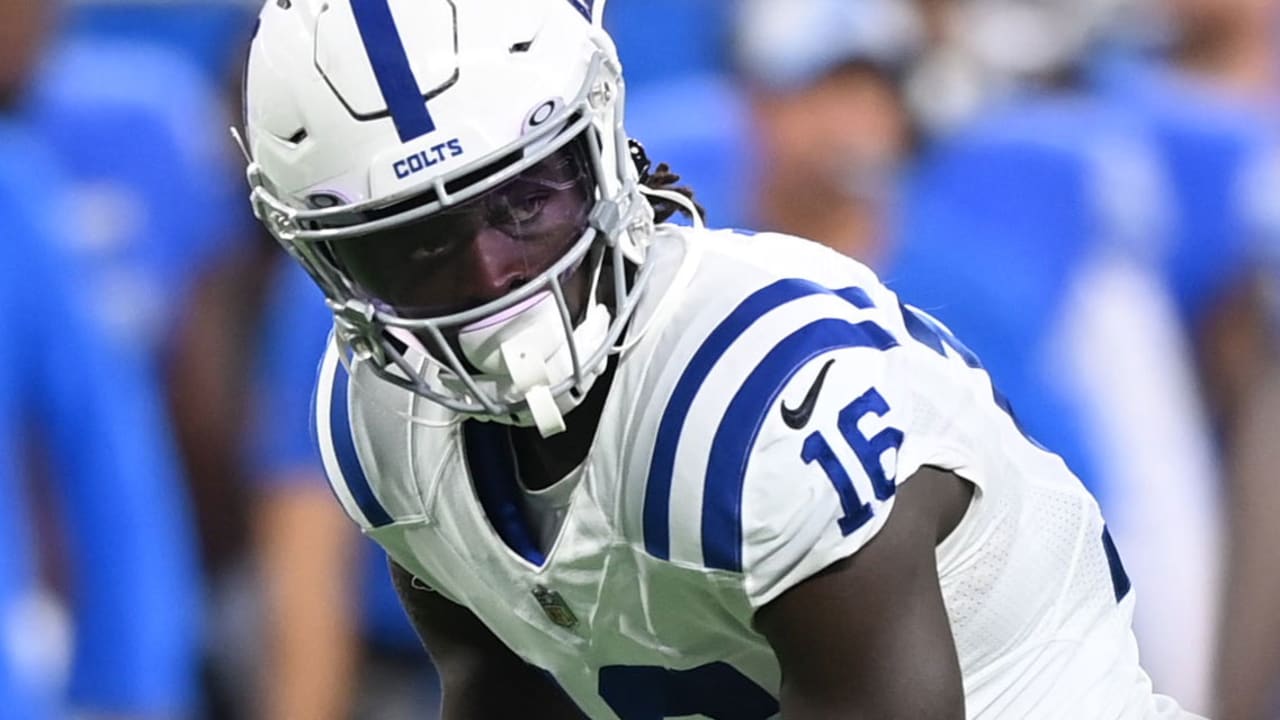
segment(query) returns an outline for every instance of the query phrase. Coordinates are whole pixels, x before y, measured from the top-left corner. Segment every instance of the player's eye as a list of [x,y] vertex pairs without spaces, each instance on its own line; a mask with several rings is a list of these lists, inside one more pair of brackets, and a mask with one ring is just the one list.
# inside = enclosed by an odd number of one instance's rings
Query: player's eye
[[496,225],[517,225],[532,222],[541,214],[549,199],[551,192],[544,190],[530,190],[518,192],[506,197],[498,205],[493,219]]

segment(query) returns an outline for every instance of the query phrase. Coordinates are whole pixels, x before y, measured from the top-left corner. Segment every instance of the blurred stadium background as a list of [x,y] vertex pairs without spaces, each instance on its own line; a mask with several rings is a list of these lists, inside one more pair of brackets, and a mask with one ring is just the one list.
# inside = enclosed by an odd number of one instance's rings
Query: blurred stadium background
[[[1139,593],[1137,635],[1156,688],[1219,720],[1280,718],[1280,279],[1280,0],[610,0],[607,15],[629,77],[629,130],[695,188],[714,225],[787,231],[829,244],[871,264],[907,299],[945,320],[981,356],[1031,434],[1064,456],[1100,499]],[[250,218],[239,156],[225,129],[237,119],[239,73],[258,2],[247,0],[0,0],[0,718],[150,718],[385,719],[433,717],[435,678],[396,604],[377,551],[352,531],[329,496],[307,430],[311,379],[329,322],[319,295]]]

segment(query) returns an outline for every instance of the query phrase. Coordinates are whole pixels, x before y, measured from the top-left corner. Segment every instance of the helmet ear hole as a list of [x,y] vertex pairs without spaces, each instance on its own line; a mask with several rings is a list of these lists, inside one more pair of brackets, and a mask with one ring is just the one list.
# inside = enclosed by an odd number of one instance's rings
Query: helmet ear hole
[[307,197],[307,204],[310,208],[319,210],[336,207],[344,203],[342,199],[331,193],[314,193]]

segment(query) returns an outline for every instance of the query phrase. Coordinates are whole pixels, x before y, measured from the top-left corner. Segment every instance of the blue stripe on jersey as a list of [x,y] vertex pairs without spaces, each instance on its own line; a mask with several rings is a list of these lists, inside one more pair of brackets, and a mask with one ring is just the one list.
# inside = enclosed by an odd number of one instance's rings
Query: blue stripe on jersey
[[1108,528],[1104,527],[1102,541],[1109,567],[1115,596],[1117,602],[1121,601],[1129,592],[1131,588],[1131,582],[1124,568],[1118,551],[1110,535]]
[[[646,551],[654,557],[665,560],[670,558],[670,540],[669,513],[676,452],[685,423],[695,397],[715,365],[735,341],[758,320],[770,311],[796,299],[832,291],[810,281],[795,279],[784,279],[758,290],[745,300],[711,332],[693,356],[674,388],[660,422],[646,487],[643,511],[643,528]],[[861,288],[853,287],[835,291],[836,295],[862,309],[874,307],[869,297]]]
[[507,546],[533,564],[540,567],[545,564],[545,554],[539,549],[522,511],[518,488],[517,471],[508,429],[502,424],[468,421],[462,427],[466,459],[480,503],[491,525]]
[[570,4],[588,21],[592,21],[593,6],[597,0],[569,0]]
[[854,324],[840,319],[825,318],[811,323],[782,340],[751,373],[730,402],[714,437],[705,479],[702,516],[702,546],[704,563],[707,567],[737,572],[742,569],[742,535],[741,516],[744,487],[749,456],[769,411],[788,382],[806,363],[827,352],[841,348],[872,347],[882,351],[897,346],[897,341],[881,327],[871,322]]
[[401,142],[406,142],[435,131],[435,125],[410,65],[403,42],[397,29],[388,4],[388,0],[352,0],[351,6],[358,29],[380,90],[396,128]]
[[349,377],[345,367],[340,361],[335,371],[330,404],[330,432],[343,481],[363,514],[372,527],[377,528],[392,524],[393,520],[374,494],[359,460],[350,424],[348,400]]
[[875,307],[874,303],[866,291],[861,288],[856,286],[832,291],[838,296],[856,307],[860,309],[869,309]]

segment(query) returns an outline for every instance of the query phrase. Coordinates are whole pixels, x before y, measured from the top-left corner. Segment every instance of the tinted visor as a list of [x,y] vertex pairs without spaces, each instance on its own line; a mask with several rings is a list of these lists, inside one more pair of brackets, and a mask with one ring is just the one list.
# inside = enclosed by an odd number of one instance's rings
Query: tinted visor
[[334,260],[356,286],[360,293],[404,317],[415,318],[435,317],[465,310],[494,300],[544,273],[583,236],[594,200],[593,183],[579,152],[573,147],[560,150],[500,186],[472,200],[411,223],[359,237],[328,242]]

